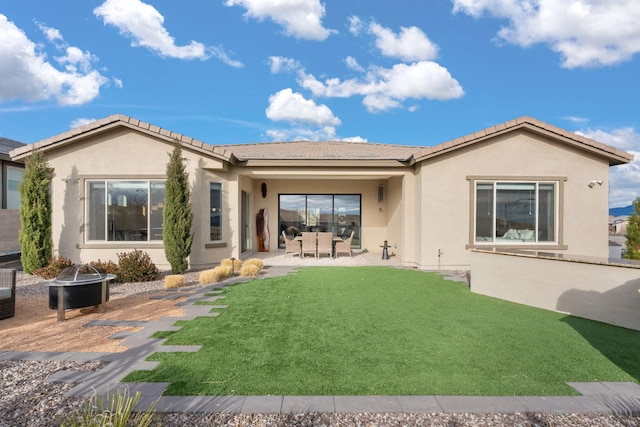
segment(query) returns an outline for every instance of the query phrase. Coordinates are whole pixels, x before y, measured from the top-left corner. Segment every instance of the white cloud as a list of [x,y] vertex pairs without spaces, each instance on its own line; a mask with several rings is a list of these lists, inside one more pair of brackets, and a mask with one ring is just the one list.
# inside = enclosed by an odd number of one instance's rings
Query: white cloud
[[627,60],[640,51],[640,4],[637,0],[566,0],[562,1],[552,0],[453,0],[455,12],[461,12],[480,19],[485,13],[509,21],[509,25],[499,29],[498,38],[513,44],[524,47],[539,43],[546,43],[563,57],[562,66],[568,68],[614,65]]
[[97,119],[87,118],[77,118],[70,123],[70,129],[78,128],[93,122]]
[[318,105],[312,100],[305,99],[301,94],[293,92],[292,88],[286,88],[269,97],[269,105],[266,111],[266,116],[273,121],[286,121],[294,126],[289,129],[270,130],[266,133],[273,140],[323,140],[334,139],[336,132],[335,127],[342,123],[325,104]]
[[301,94],[293,92],[292,88],[286,88],[269,97],[269,105],[266,110],[266,114],[269,119],[275,121],[286,121],[292,123],[303,123],[312,124],[320,127],[327,126],[336,126],[342,123],[325,104],[318,105],[312,100],[305,99]]
[[390,29],[383,27],[374,21],[369,26],[369,32],[376,37],[376,45],[384,55],[393,58],[397,58],[407,62],[416,61],[432,60],[437,57],[438,47],[430,41],[423,31],[417,27],[402,27],[399,34],[393,33]]
[[361,33],[364,28],[364,25],[362,21],[359,17],[355,16],[351,16],[348,18],[349,24],[349,31],[352,35],[357,36]]
[[369,141],[365,138],[363,138],[359,136],[356,136],[352,137],[340,138],[340,141],[347,142],[355,142],[366,143]]
[[283,72],[289,72],[298,70],[302,67],[300,63],[295,59],[277,56],[270,56],[269,60],[271,72],[273,74],[277,74]]
[[345,58],[345,62],[348,68],[355,71],[362,72],[366,70],[360,65],[356,59],[351,56],[349,56]]
[[410,64],[398,64],[389,69],[380,67],[371,67],[363,79],[342,80],[335,78],[328,79],[323,82],[319,81],[314,75],[299,72],[299,84],[319,97],[333,97],[346,98],[358,95],[364,96],[363,103],[370,112],[379,112],[401,107],[404,100],[411,99],[447,100],[462,97],[464,92],[458,81],[451,76],[447,69],[431,61],[423,61]]
[[231,60],[221,47],[206,46],[200,42],[192,41],[187,45],[179,46],[175,44],[175,40],[163,25],[164,17],[158,10],[151,5],[138,0],[106,0],[103,4],[95,8],[93,12],[96,16],[102,19],[105,24],[109,24],[118,28],[121,34],[132,39],[132,46],[139,46],[147,48],[161,56],[188,60],[197,59],[205,60],[213,56],[233,67],[239,67],[243,65],[239,61]]
[[109,81],[91,66],[97,60],[95,56],[76,47],[67,45],[59,31],[39,24],[48,39],[56,43],[56,48],[63,51],[62,55],[55,58],[62,68],[58,69],[48,61],[46,55],[35,43],[28,39],[24,32],[20,29],[4,15],[0,14],[0,102],[19,99],[30,101],[39,101],[55,98],[60,105],[80,105],[91,101],[99,95],[100,88]]
[[640,196],[640,135],[632,128],[625,128],[615,129],[609,132],[599,129],[590,129],[578,131],[577,134],[584,136],[628,152],[634,155],[634,160],[627,164],[611,167],[609,176],[610,182],[609,207],[622,207],[630,205],[636,198]]
[[245,17],[256,19],[260,21],[268,18],[284,27],[285,34],[296,38],[321,41],[326,39],[333,31],[325,28],[322,24],[322,19],[325,14],[325,9],[323,4],[318,0],[226,0],[226,6],[241,6],[246,10]]

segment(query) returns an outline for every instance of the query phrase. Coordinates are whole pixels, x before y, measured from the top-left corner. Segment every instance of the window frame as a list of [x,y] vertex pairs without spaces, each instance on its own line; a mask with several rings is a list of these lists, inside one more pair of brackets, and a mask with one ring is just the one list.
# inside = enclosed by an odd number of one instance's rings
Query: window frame
[[[523,249],[564,250],[569,248],[564,244],[564,220],[564,187],[567,177],[557,176],[468,176],[469,188],[469,232],[467,248],[480,248],[495,247],[513,249]],[[496,221],[496,202],[495,197],[498,184],[535,184],[536,194],[539,194],[540,185],[554,184],[554,241],[538,241],[536,235],[536,241],[525,241],[516,239],[512,242],[496,241],[495,233]],[[476,194],[477,184],[492,184],[494,197],[492,217],[493,241],[476,241],[476,225],[477,217]],[[540,200],[536,196],[536,214],[535,221],[537,230],[540,219],[538,211]]]
[[[138,246],[142,245],[146,247],[163,247],[163,239],[153,238],[153,233],[148,232],[153,229],[152,225],[152,211],[156,211],[159,208],[151,203],[154,191],[153,183],[164,183],[166,192],[166,177],[135,177],[86,177],[82,178],[82,184],[84,204],[84,212],[82,242],[81,247],[96,247],[103,246],[107,247],[122,246]],[[125,182],[146,182],[146,204],[143,205],[146,218],[146,225],[147,233],[146,240],[109,240],[107,233],[109,229],[109,211],[108,196],[110,183],[122,183]],[[90,239],[89,225],[91,218],[91,206],[90,185],[93,183],[102,183],[104,194],[104,239]],[[162,209],[163,205],[158,207]],[[162,204],[164,204],[164,196]]]
[[[208,219],[209,222],[208,227],[208,242],[213,244],[225,242],[224,238],[225,232],[223,225],[224,224],[223,217],[224,219],[223,187],[223,183],[218,181],[209,181],[209,188]],[[211,196],[211,192],[213,191],[212,185],[220,186],[218,187],[219,194],[219,206],[220,212],[217,212],[219,219],[220,224],[218,228],[219,228],[219,239],[212,239],[211,234],[213,226],[211,225],[211,221],[213,217],[212,213],[213,205],[213,200]]]

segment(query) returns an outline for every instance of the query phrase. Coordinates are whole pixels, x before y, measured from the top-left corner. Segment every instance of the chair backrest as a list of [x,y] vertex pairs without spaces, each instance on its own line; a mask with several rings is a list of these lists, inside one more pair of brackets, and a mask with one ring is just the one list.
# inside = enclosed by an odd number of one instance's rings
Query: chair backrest
[[318,233],[312,232],[302,232],[302,245],[303,249],[308,248],[315,248],[316,244],[316,234]]
[[284,241],[285,242],[289,240],[290,240],[286,235],[285,230],[282,230],[282,234]]
[[345,240],[345,242],[349,242],[347,243],[351,244],[351,242],[354,236],[355,232],[356,231],[351,231],[351,233],[348,239]]
[[318,247],[322,247],[331,246],[333,237],[332,233],[328,232],[322,232],[318,233]]

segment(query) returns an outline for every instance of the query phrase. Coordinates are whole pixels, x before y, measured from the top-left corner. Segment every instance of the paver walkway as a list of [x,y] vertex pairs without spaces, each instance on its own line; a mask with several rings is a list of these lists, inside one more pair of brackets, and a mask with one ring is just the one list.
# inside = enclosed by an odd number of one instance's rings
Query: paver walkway
[[[133,370],[151,370],[160,362],[148,362],[144,359],[156,352],[194,352],[199,350],[200,346],[163,346],[164,339],[149,338],[154,332],[180,329],[174,325],[176,318],[165,318],[157,320],[135,324],[144,328],[140,331],[117,336],[128,349],[122,353],[44,352],[18,352],[0,351],[0,360],[39,360],[104,361],[109,363],[100,371],[60,371],[48,377],[46,381],[76,384],[66,395],[73,396],[92,397],[96,392],[103,395],[116,392],[121,388],[127,388],[131,394],[139,391],[141,395],[138,409],[145,410],[153,403],[159,412],[287,413],[322,412],[339,413],[397,413],[401,412],[484,413],[572,413],[634,415],[640,414],[640,385],[635,383],[568,383],[582,395],[578,396],[162,396],[169,383],[121,383],[122,379]],[[236,278],[223,283],[203,287],[179,304],[186,314],[179,320],[189,320],[199,316],[217,316],[220,312],[209,312],[213,309],[224,310],[225,305],[194,305],[196,301],[215,301],[224,302],[224,295],[205,297],[204,293],[215,293],[234,283],[248,280],[243,278]],[[288,274],[294,267],[290,265],[269,266],[269,276]],[[465,280],[458,276],[444,276],[451,280]],[[101,326],[105,322],[95,321]]]

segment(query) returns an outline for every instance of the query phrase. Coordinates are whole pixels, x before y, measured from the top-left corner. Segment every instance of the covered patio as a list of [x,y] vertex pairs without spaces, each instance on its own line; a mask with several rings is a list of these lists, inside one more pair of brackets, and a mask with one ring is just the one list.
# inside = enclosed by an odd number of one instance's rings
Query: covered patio
[[266,266],[296,266],[303,267],[326,266],[379,266],[402,267],[401,260],[399,257],[390,254],[389,259],[383,260],[380,253],[374,253],[363,250],[353,250],[353,257],[345,256],[340,256],[336,258],[330,257],[323,257],[319,258],[309,257],[301,258],[298,256],[284,255],[284,249],[280,249],[269,252],[257,252],[253,253],[248,257],[262,259]]

